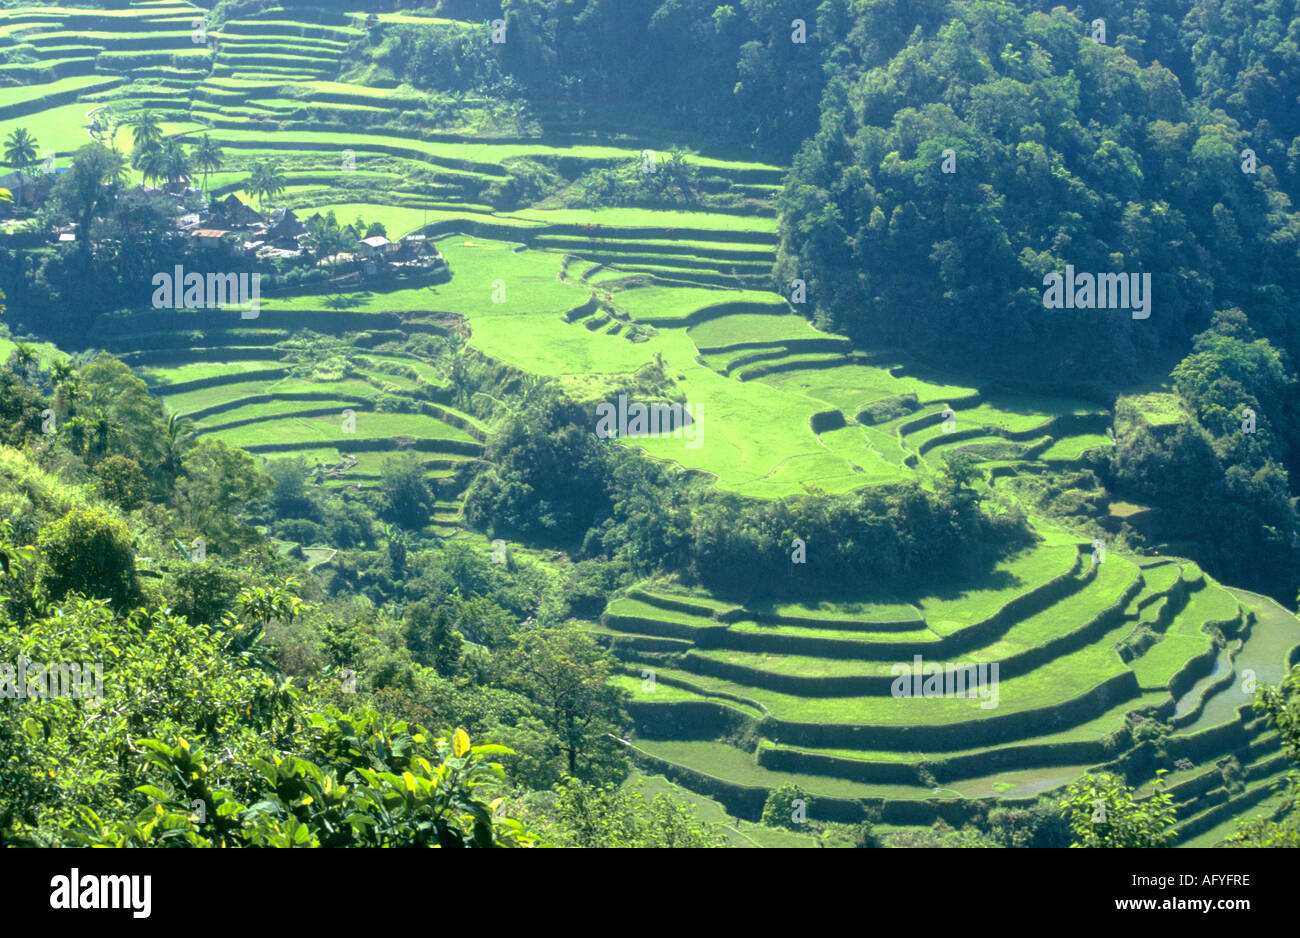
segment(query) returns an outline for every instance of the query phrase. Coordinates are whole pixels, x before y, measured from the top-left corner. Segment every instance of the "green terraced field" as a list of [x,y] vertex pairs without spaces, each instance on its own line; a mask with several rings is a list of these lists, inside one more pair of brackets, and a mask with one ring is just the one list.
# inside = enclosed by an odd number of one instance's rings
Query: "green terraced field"
[[[557,143],[518,133],[420,132],[397,122],[401,111],[425,108],[429,98],[411,87],[371,87],[339,80],[347,44],[363,36],[364,11],[350,13],[349,26],[299,22],[285,9],[238,16],[214,32],[222,42],[214,61],[188,39],[196,6],[137,3],[125,11],[29,7],[0,10],[0,38],[39,59],[0,67],[21,84],[0,88],[0,135],[24,126],[63,157],[86,141],[89,110],[107,104],[123,115],[148,107],[164,110],[166,136],[210,133],[227,151],[211,191],[241,195],[252,160],[282,159],[289,184],[275,204],[384,223],[390,238],[423,229],[447,259],[452,279],[436,285],[266,297],[255,325],[237,319],[178,350],[145,325],[106,337],[175,412],[196,417],[197,431],[272,459],[295,455],[321,467],[322,485],[373,485],[388,455],[410,442],[439,487],[438,530],[454,531],[459,510],[449,468],[479,459],[487,426],[447,401],[448,378],[427,361],[390,352],[357,349],[348,374],[293,376],[276,343],[330,315],[319,331],[406,330],[441,313],[462,318],[473,351],[519,372],[551,378],[586,406],[608,399],[639,370],[659,362],[675,398],[698,409],[698,447],[670,437],[624,440],[653,457],[699,472],[720,489],[766,499],[911,481],[931,486],[946,454],[960,449],[980,457],[990,492],[1001,474],[1068,469],[1093,447],[1109,446],[1110,411],[1085,401],[983,388],[976,377],[928,374],[889,349],[855,349],[845,337],[822,332],[771,286],[779,228],[770,204],[738,199],[724,210],[627,207],[491,209],[483,192],[521,158],[573,173],[639,161],[641,150],[615,137]],[[1297,618],[1268,599],[1221,586],[1188,560],[1155,565],[1116,552],[1094,571],[1082,538],[1034,520],[1042,541],[976,578],[906,595],[786,603],[715,597],[659,580],[613,599],[590,634],[613,648],[628,672],[613,679],[629,696],[637,756],[652,775],[634,780],[644,791],[688,791],[701,816],[756,818],[769,789],[792,780],[814,795],[814,818],[859,820],[859,797],[881,801],[887,825],[929,824],[944,804],[1049,793],[1134,748],[1126,717],[1135,712],[1179,719],[1169,746],[1197,764],[1189,778],[1230,754],[1243,761],[1254,795],[1278,773],[1253,749],[1261,734],[1244,716],[1243,674],[1276,682],[1300,636]],[[919,655],[928,661],[997,663],[1004,668],[994,709],[975,699],[894,698],[888,690],[893,668]],[[777,193],[786,167],[692,153],[690,162],[749,200]],[[1176,394],[1152,390],[1120,399],[1155,431],[1186,420]],[[1179,802],[1189,844],[1220,836],[1225,825],[1195,793]],[[728,836],[754,845],[809,845],[813,839],[737,821]],[[379,13],[379,24],[458,24],[405,11]],[[379,412],[379,395],[392,394],[419,412]],[[342,151],[355,150],[357,171],[341,171]],[[344,409],[356,411],[355,434],[343,430]],[[114,142],[129,151],[130,127],[122,126]],[[644,691],[643,669],[657,675],[654,693]],[[951,430],[940,425],[945,406],[955,411]],[[1147,645],[1124,644],[1145,629]],[[745,750],[725,740],[756,740]]]
[[[1208,694],[1202,716],[1178,734],[1185,737],[1216,721],[1238,719],[1221,704],[1245,702],[1222,673],[1210,674],[1214,645],[1205,625],[1238,621],[1239,601],[1188,562],[1163,562],[1145,569],[1114,553],[1093,570],[1089,560],[1075,574],[1075,546],[1049,542],[1012,560],[986,578],[996,587],[973,582],[944,597],[916,597],[898,609],[923,615],[931,640],[896,632],[893,659],[844,651],[826,638],[883,646],[884,635],[748,621],[756,610],[716,603],[711,613],[695,593],[682,597],[660,590],[613,602],[604,621],[613,636],[634,634],[655,621],[696,647],[657,652],[614,640],[622,658],[673,684],[672,697],[653,698],[629,684],[642,737],[637,743],[647,769],[673,772],[683,783],[720,799],[744,815],[756,801],[751,789],[767,790],[789,781],[830,799],[881,798],[896,818],[935,817],[931,796],[919,783],[926,766],[942,783],[940,798],[1026,797],[1060,789],[1091,768],[1102,766],[1131,744],[1125,722],[1129,713],[1172,714],[1179,694],[1193,703]],[[998,662],[1010,672],[999,683],[996,708],[981,708],[986,699],[896,698],[883,688],[848,697],[835,693],[836,680],[891,681],[891,663],[907,663],[914,652],[931,661]],[[1287,651],[1300,643],[1300,621],[1255,599],[1268,614],[1240,651],[1223,659],[1239,671],[1271,655],[1270,676],[1278,676]],[[1138,620],[1138,610],[1174,596],[1180,607],[1162,638],[1126,666],[1114,649]],[[749,723],[763,740],[755,753],[702,739],[726,712]],[[661,708],[693,700],[714,706],[689,718],[695,742],[664,737]],[[982,632],[978,643],[946,657],[939,642],[961,640],[962,627]],[[814,641],[805,653],[749,649],[749,635],[795,647]],[[817,614],[824,623],[856,621],[850,607],[822,605]],[[826,803],[824,818],[840,818],[851,809]],[[1184,600],[1180,591],[1188,580],[1201,585]],[[1063,577],[1079,581],[1073,588],[1050,585]],[[1220,743],[1234,752],[1249,736]],[[802,694],[780,689],[792,681],[804,688]],[[698,606],[694,615],[677,608],[684,602]],[[1191,684],[1188,674],[1211,677]]]

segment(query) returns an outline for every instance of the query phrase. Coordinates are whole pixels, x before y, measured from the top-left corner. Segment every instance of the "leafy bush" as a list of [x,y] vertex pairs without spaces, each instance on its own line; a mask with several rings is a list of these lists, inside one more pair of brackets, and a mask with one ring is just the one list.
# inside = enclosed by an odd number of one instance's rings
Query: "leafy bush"
[[725,840],[720,825],[704,823],[695,818],[687,806],[661,793],[648,803],[634,792],[612,786],[596,787],[570,779],[560,787],[556,804],[557,822],[553,835],[558,845],[587,848],[696,848],[725,846]]
[[1110,774],[1089,775],[1071,785],[1060,805],[1067,813],[1073,837],[1072,847],[1113,847],[1134,848],[1171,846],[1175,836],[1172,826],[1177,817],[1172,797],[1164,787],[1161,777],[1166,772],[1158,769],[1153,794],[1147,799],[1139,802],[1133,790],[1126,787],[1120,779]]
[[793,830],[806,830],[808,809],[810,805],[810,798],[798,785],[788,783],[780,786],[769,793],[764,805],[761,817],[761,824],[776,827],[781,827]]
[[485,758],[510,752],[500,745],[473,746],[463,729],[449,738],[432,738],[422,727],[388,722],[370,709],[351,715],[332,709],[309,716],[303,729],[309,758],[263,750],[248,761],[255,774],[252,786],[241,798],[232,790],[216,787],[203,751],[179,737],[173,745],[147,738],[140,742],[152,781],[134,789],[151,802],[132,820],[106,824],[91,808],[79,809],[84,826],[74,834],[76,842],[86,846],[281,847],[534,847],[538,839],[511,818],[494,815],[501,801],[485,801],[483,793],[505,780],[501,766]]
[[62,601],[71,591],[110,601],[117,608],[126,608],[140,596],[131,536],[124,524],[98,509],[83,509],[70,512],[41,532],[37,547],[45,561],[41,584],[53,599]]
[[223,616],[233,609],[242,584],[238,571],[213,560],[207,560],[201,563],[186,563],[167,578],[166,593],[172,613],[195,624],[220,622]]
[[99,480],[97,491],[100,496],[116,504],[124,510],[131,511],[143,504],[147,496],[147,482],[144,474],[139,465],[134,459],[115,454],[99,462],[95,467],[94,471]]
[[307,546],[319,545],[325,543],[326,529],[320,524],[300,518],[278,521],[274,527],[275,534],[283,540],[292,541]]

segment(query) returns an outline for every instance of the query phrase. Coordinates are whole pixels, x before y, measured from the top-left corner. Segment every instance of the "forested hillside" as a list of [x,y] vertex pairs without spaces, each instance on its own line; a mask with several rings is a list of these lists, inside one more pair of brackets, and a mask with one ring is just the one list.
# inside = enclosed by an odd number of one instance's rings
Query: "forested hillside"
[[1074,6],[1016,0],[374,0],[90,1],[0,8],[0,291],[0,843],[25,846],[376,846],[779,847],[1296,845],[1300,419],[1299,13],[1292,2],[1189,0]]

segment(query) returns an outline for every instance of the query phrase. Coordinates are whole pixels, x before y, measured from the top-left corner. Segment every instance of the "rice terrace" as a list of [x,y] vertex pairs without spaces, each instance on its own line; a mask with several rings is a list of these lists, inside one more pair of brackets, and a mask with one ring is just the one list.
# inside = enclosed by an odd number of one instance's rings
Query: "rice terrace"
[[[1295,381],[1300,227],[1294,75],[1243,94],[1249,64],[1275,69],[1263,7],[1297,30],[1293,5],[1269,1],[1230,27],[1259,53],[1213,58],[1210,0],[1110,13],[1102,42],[1091,22],[1106,11],[1016,0],[793,3],[426,0],[416,3],[105,0],[0,7],[1,285],[4,296],[0,517],[4,578],[0,660],[82,661],[102,646],[135,647],[104,665],[102,696],[135,716],[78,743],[71,700],[23,700],[51,709],[41,741],[0,704],[0,842],[42,845],[408,845],[440,842],[419,825],[320,827],[331,802],[291,806],[283,779],[359,779],[336,739],[439,739],[370,767],[423,785],[444,757],[504,765],[473,797],[497,810],[436,820],[440,840],[582,846],[580,812],[626,813],[629,846],[665,846],[641,811],[677,812],[705,846],[1121,846],[1085,804],[1161,814],[1148,845],[1294,844],[1300,530],[1288,472],[1300,467],[1300,394]],[[144,710],[168,695],[144,663],[170,632],[213,698]],[[87,751],[111,767],[115,793],[4,754]],[[207,759],[202,791],[162,782],[161,764],[188,765],[190,743]],[[110,584],[77,545],[110,553],[126,545]],[[1076,268],[1124,302],[1082,301]],[[275,729],[313,726],[322,743]]]

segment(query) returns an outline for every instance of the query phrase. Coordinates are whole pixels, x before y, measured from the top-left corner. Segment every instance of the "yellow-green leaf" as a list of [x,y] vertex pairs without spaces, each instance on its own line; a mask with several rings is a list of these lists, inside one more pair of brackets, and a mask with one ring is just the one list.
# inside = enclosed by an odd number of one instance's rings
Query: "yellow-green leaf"
[[453,743],[453,752],[456,757],[460,757],[466,754],[470,750],[471,746],[470,740],[468,734],[462,729],[457,729],[454,736]]

